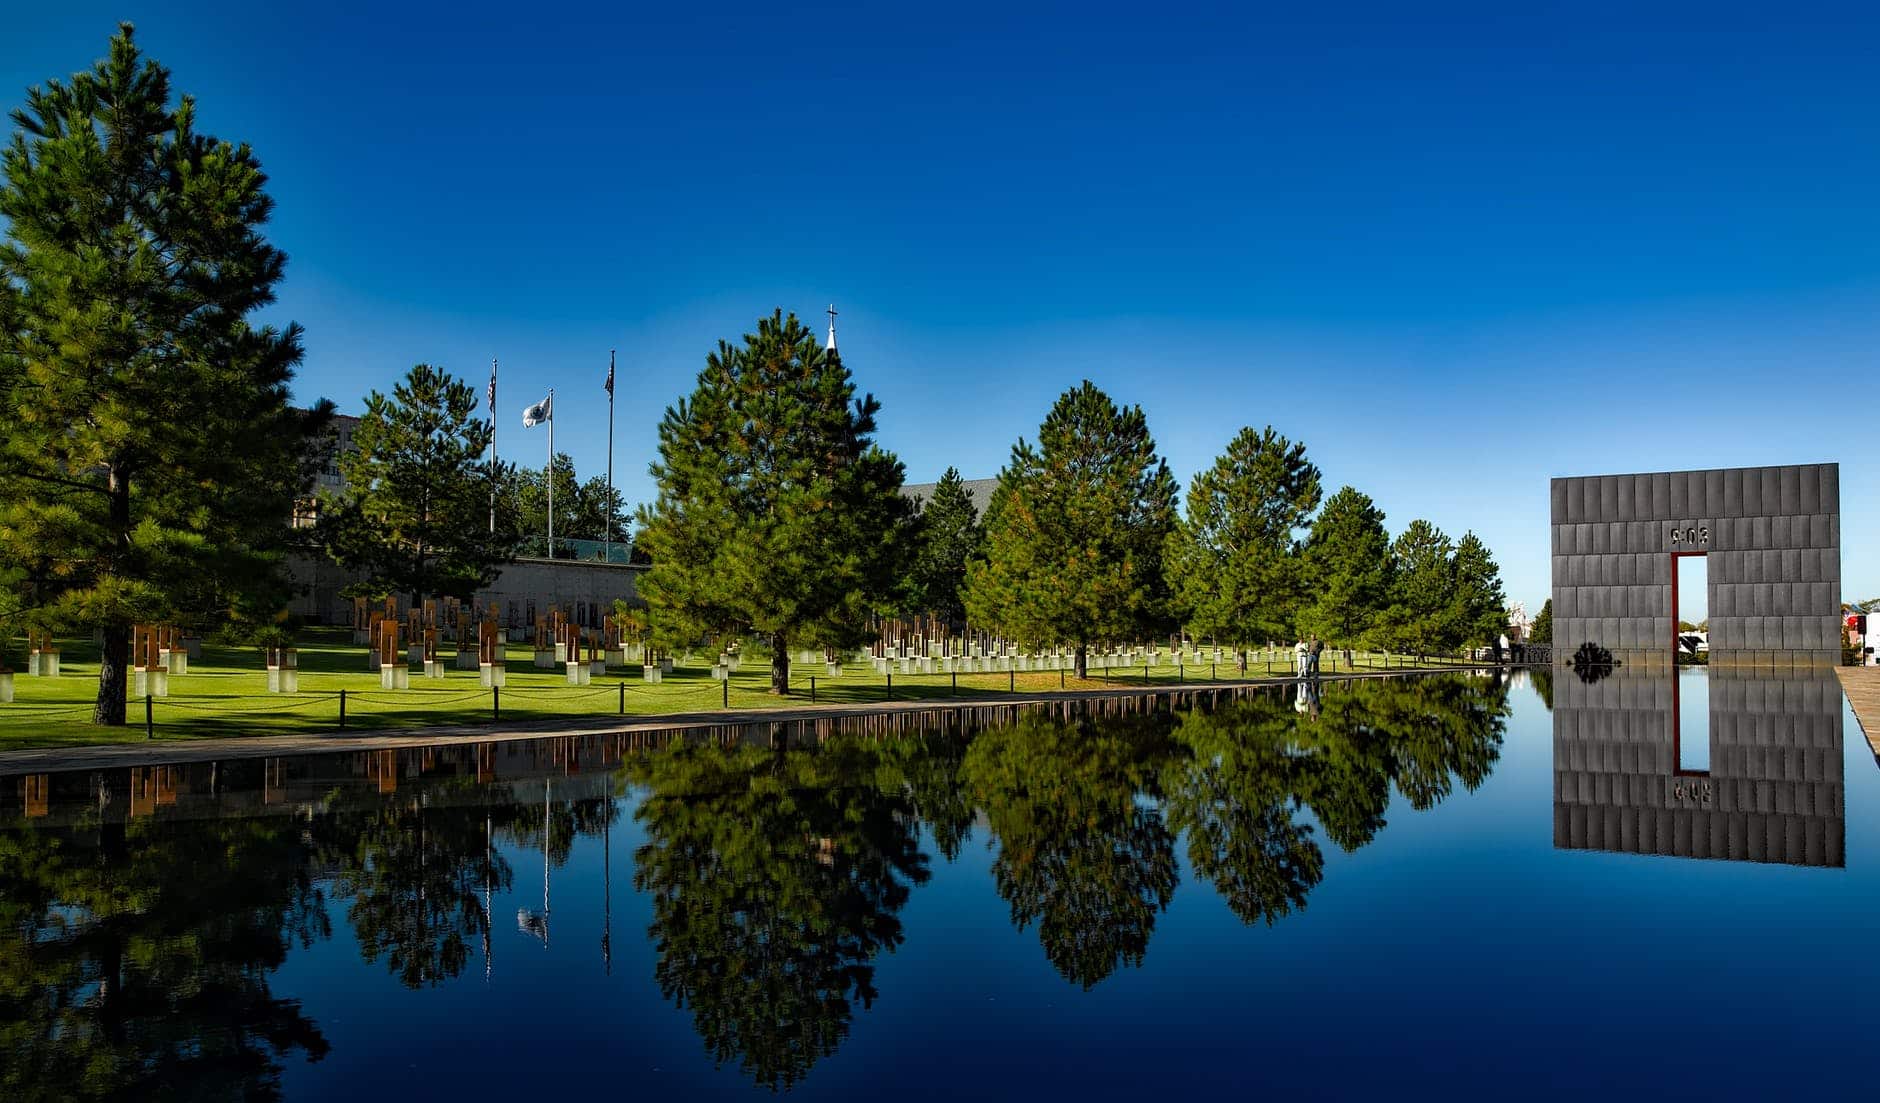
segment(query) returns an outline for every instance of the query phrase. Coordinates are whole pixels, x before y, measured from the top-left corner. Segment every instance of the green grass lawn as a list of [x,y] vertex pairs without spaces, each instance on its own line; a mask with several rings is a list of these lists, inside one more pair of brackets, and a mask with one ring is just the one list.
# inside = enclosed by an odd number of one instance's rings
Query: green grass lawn
[[[368,671],[365,646],[353,644],[347,629],[314,629],[301,633],[298,694],[269,695],[260,651],[204,645],[202,659],[190,663],[190,673],[169,678],[169,696],[152,700],[155,739],[169,740],[338,730],[340,693],[345,690],[347,730],[494,722],[492,692],[479,687],[477,671],[456,671],[447,644],[442,651],[446,677],[427,680],[414,670],[408,690],[381,690],[376,669]],[[817,703],[852,704],[959,697],[994,698],[1013,692],[1160,686],[1234,678],[1232,662],[1217,667],[1163,665],[1148,670],[1097,672],[1084,681],[1060,672],[893,675],[891,685],[869,665],[848,664],[840,677],[830,678],[821,664],[793,666],[791,700],[770,694],[768,662],[747,659],[726,685],[710,678],[710,657],[701,653],[656,685],[644,682],[638,665],[612,670],[583,687],[568,686],[563,672],[536,670],[528,645],[511,645],[500,703],[502,722],[621,714],[637,717],[721,709],[752,709],[809,703],[813,685]],[[97,650],[87,641],[62,641],[62,676],[54,680],[15,674],[15,701],[0,705],[0,750],[146,740],[143,700],[130,701],[130,726],[118,730],[90,724],[97,675]],[[1332,675],[1352,668],[1327,651],[1322,672]],[[1356,669],[1384,669],[1384,659],[1359,655]],[[1248,677],[1266,677],[1268,665],[1254,662]],[[1278,661],[1270,668],[1276,677],[1287,672]]]

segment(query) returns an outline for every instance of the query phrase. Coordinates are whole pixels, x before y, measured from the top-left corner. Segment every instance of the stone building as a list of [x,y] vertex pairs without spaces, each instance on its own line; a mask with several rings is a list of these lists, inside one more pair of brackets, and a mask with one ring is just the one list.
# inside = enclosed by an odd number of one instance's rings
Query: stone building
[[1827,464],[1560,478],[1551,484],[1553,631],[1556,661],[1566,661],[1586,643],[1605,649],[1625,663],[1671,663],[1675,623],[1675,556],[1703,555],[1708,566],[1709,663],[1828,666],[1838,663],[1840,536],[1838,464]]

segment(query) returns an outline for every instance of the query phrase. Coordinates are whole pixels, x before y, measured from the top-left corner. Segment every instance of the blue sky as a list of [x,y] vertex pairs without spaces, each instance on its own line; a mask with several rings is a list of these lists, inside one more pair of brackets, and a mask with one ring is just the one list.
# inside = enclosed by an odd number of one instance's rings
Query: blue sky
[[519,428],[521,406],[558,388],[557,443],[586,475],[604,467],[606,353],[620,350],[616,477],[631,502],[644,499],[658,413],[688,388],[707,351],[777,305],[814,317],[834,300],[847,364],[884,403],[880,437],[922,482],[949,466],[989,477],[1060,392],[1085,376],[1142,407],[1183,484],[1244,424],[1271,425],[1306,443],[1332,488],[1349,482],[1377,498],[1394,532],[1418,515],[1490,542],[1512,595],[1536,609],[1548,590],[1547,480],[1551,475],[1840,460],[1847,596],[1880,596],[1877,351],[1880,346],[1880,78],[1871,8],[1713,4],[1643,14],[1640,5],[1347,6],[1325,21],[1300,21],[1298,7],[611,5],[557,9],[425,4],[400,7],[68,2],[11,13],[0,49],[0,103],[92,61],[121,17],[198,101],[204,129],[253,144],[273,177],[274,239],[292,258],[275,316],[307,327],[301,395],[332,397],[346,410],[420,360],[484,383],[491,356],[502,358],[503,453],[539,464],[545,441]]

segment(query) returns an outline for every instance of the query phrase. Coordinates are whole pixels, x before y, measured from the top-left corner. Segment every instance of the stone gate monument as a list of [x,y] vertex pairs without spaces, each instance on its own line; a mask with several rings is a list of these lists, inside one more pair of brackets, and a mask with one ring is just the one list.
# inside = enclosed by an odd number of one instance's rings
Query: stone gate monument
[[1555,662],[1567,662],[1586,643],[1606,650],[1624,663],[1670,665],[1674,659],[1674,556],[1704,554],[1708,565],[1709,662],[1713,664],[1832,666],[1839,662],[1840,522],[1838,464],[1825,464],[1558,478],[1551,483],[1553,634]]

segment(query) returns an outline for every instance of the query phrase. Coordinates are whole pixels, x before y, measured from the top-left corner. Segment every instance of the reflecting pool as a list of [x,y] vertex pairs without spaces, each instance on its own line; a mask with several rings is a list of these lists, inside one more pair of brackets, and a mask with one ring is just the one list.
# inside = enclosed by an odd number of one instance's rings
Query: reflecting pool
[[1296,689],[886,714],[874,717],[0,778],[0,1098],[554,1099],[596,1092],[676,1098],[1125,1098],[1157,1093],[1254,1089],[1296,1098],[1402,1096],[1600,1098],[1691,1091],[1712,1099],[1864,1094],[1879,970],[1869,952],[1880,898],[1880,773],[1830,674],[1633,674],[1606,672],[1383,679]]

